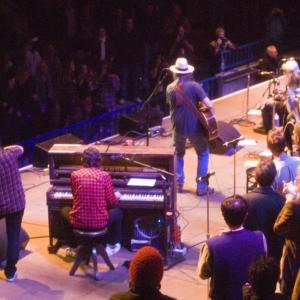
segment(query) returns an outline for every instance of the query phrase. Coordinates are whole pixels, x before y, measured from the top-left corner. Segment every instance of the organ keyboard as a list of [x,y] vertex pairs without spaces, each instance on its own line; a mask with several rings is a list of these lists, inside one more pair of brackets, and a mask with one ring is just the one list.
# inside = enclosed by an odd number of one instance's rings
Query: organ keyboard
[[[174,170],[174,149],[170,147],[166,148],[162,147],[128,146],[113,146],[95,145],[102,155],[101,164],[101,168],[106,171],[111,175],[115,191],[119,191],[122,194],[118,204],[123,210],[125,223],[127,215],[131,215],[136,211],[143,214],[151,213],[154,211],[164,217],[167,212],[174,212],[176,209],[176,196]],[[62,240],[67,240],[63,228],[63,222],[61,219],[60,209],[65,206],[72,206],[72,196],[70,184],[70,176],[73,171],[82,167],[81,160],[82,152],[89,146],[85,145],[61,145],[55,144],[49,151],[49,168],[50,182],[52,186],[47,193],[47,200],[49,220],[49,228],[50,246],[49,251],[54,252],[58,250],[53,245],[53,237]],[[132,178],[140,180],[153,180],[154,186],[130,185],[129,183]],[[134,229],[133,224],[129,224],[130,229],[128,234],[131,236]],[[166,254],[166,249],[162,255]],[[128,224],[124,227],[128,228]]]

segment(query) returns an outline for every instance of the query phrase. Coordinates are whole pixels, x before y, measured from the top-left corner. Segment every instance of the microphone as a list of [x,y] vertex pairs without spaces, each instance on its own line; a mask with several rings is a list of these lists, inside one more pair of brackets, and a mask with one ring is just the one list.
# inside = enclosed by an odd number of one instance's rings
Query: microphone
[[200,177],[196,179],[196,182],[200,183],[201,182],[207,182],[210,177],[214,175],[215,175],[215,171],[214,170],[210,170],[207,174],[207,175]]
[[236,144],[236,146],[238,142],[244,139],[244,137],[242,134],[241,136],[237,138],[224,143],[223,144],[224,147],[227,147],[231,144]]
[[272,71],[262,71],[258,73],[261,75],[272,75],[275,73]]

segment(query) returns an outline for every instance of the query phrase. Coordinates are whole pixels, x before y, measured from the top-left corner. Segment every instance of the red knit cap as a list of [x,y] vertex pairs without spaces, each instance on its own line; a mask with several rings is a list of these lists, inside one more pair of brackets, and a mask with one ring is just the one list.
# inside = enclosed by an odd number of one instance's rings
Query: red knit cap
[[149,246],[145,246],[138,251],[134,256],[130,264],[129,274],[130,278],[131,287],[140,289],[149,288],[155,288],[159,286],[163,275],[163,259],[159,252],[154,248]]

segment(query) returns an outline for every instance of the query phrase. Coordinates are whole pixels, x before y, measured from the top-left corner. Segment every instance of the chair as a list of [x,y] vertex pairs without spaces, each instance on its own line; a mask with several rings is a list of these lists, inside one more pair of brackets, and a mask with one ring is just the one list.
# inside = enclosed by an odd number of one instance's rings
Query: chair
[[114,270],[114,267],[109,258],[106,252],[105,247],[105,236],[107,232],[107,228],[96,231],[85,231],[78,229],[74,229],[74,233],[78,243],[77,253],[75,259],[74,263],[69,273],[69,275],[73,276],[81,263],[84,259],[88,265],[91,257],[92,259],[95,279],[98,280],[99,275],[98,268],[97,263],[98,265],[97,255],[100,254],[107,265],[110,269],[110,270]]

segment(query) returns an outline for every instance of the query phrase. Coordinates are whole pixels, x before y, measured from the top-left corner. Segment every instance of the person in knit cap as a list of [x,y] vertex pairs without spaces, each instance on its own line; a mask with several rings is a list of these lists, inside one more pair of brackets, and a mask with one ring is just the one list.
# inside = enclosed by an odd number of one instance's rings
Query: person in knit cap
[[110,300],[174,300],[174,298],[164,295],[159,291],[160,287],[160,283],[162,279],[163,275],[163,259],[159,252],[154,248],[149,246],[145,246],[138,251],[134,256],[130,264],[129,273],[130,288],[128,291],[115,294],[110,297]]

